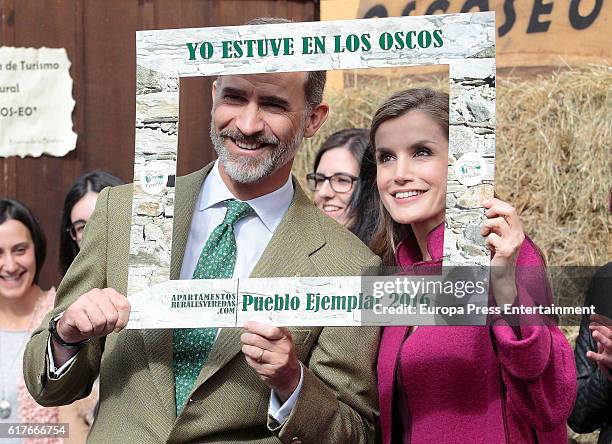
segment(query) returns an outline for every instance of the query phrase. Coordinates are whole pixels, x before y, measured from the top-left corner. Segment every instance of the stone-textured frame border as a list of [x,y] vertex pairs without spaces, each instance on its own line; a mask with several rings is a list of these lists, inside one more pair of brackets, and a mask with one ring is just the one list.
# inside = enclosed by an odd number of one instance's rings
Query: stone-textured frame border
[[[489,255],[479,229],[484,217],[481,201],[493,196],[495,144],[495,16],[494,12],[376,19],[209,28],[139,31],[136,36],[137,68],[136,119],[134,183],[129,270],[128,297],[169,280],[176,167],[178,143],[179,103],[179,77],[294,71],[373,68],[441,64],[449,65],[450,96],[449,164],[444,254],[444,265],[489,265]],[[188,42],[210,42],[216,54],[221,53],[221,42],[227,40],[292,37],[298,42],[304,36],[326,36],[329,43],[335,35],[370,34],[374,43],[383,32],[433,30],[441,28],[444,44],[437,48],[385,50],[374,44],[370,50],[338,53],[333,50],[318,54],[299,54],[260,58],[226,59],[219,57],[189,59]],[[486,174],[481,182],[472,186],[463,185],[456,179],[454,163],[467,152],[476,152],[487,163]],[[155,181],[163,183],[157,188]]]

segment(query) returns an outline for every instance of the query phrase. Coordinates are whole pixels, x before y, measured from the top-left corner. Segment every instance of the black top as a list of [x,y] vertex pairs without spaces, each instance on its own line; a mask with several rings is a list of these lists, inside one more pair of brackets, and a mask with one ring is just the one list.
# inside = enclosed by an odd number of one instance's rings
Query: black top
[[[588,433],[601,428],[598,444],[612,444],[612,382],[607,379],[596,364],[586,357],[586,351],[591,350],[597,352],[597,345],[588,328],[590,321],[589,316],[585,315],[582,319],[574,353],[577,368],[578,390],[576,402],[572,413],[568,421],[569,426],[578,433]],[[599,269],[595,274],[588,290],[585,301],[585,306],[595,305],[596,312],[612,319],[612,261]]]

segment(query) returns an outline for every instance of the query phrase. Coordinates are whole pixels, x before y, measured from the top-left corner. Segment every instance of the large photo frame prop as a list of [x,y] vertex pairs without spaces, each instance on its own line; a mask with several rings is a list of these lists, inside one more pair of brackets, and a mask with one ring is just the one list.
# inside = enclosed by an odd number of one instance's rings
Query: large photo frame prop
[[363,291],[372,287],[372,278],[352,277],[298,277],[254,279],[170,280],[170,271],[178,142],[179,106],[179,78],[184,77],[346,69],[379,68],[424,65],[448,65],[450,100],[449,161],[443,266],[448,267],[467,266],[478,271],[475,279],[486,280],[490,255],[479,232],[485,215],[481,204],[493,195],[495,154],[495,16],[493,12],[322,22],[272,24],[268,25],[141,31],[136,34],[137,75],[134,183],[128,285],[128,296],[133,307],[128,328],[239,327],[248,319],[260,319],[280,325],[360,325],[425,324],[432,321],[422,317],[417,320],[380,316],[363,316],[362,309],[389,302]]

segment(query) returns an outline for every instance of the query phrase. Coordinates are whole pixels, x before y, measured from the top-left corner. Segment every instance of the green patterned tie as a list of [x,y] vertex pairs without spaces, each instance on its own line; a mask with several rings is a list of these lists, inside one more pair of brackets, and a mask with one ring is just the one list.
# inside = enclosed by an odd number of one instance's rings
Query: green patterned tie
[[[231,199],[225,201],[227,209],[224,221],[213,230],[203,248],[193,274],[194,279],[232,278],[235,265],[237,249],[234,234],[234,223],[255,211],[247,203]],[[173,364],[175,380],[175,395],[177,416],[181,411],[193,387],[199,373],[215,341],[217,333],[217,328],[196,328],[192,329],[173,329]]]

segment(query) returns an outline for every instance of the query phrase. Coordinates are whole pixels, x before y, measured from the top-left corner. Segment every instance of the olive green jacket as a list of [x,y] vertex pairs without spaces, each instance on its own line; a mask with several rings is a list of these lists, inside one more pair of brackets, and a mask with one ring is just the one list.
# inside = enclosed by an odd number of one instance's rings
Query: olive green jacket
[[[303,385],[290,415],[282,426],[267,416],[270,390],[247,364],[241,352],[240,328],[223,328],[201,371],[189,400],[177,419],[175,405],[171,330],[126,330],[91,340],[80,352],[71,367],[57,380],[49,380],[46,353],[48,338],[47,326],[51,317],[64,310],[82,294],[93,288],[111,287],[125,295],[127,283],[132,197],[132,185],[103,190],[99,197],[94,215],[87,226],[83,248],[59,286],[55,307],[34,332],[24,354],[24,375],[28,389],[38,403],[49,406],[63,405],[87,396],[96,377],[100,374],[100,400],[98,416],[92,428],[88,443],[202,443],[206,442],[297,443],[363,443],[375,441],[375,424],[378,411],[374,368],[380,329],[371,327],[353,328],[293,328],[292,332],[298,358],[304,365]],[[367,267],[377,267],[381,262],[356,237],[319,211],[296,184],[293,201],[252,273],[252,277],[339,275],[358,275]],[[212,165],[177,180],[171,277],[178,280],[193,213],[201,185]]]

